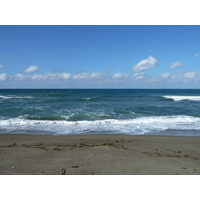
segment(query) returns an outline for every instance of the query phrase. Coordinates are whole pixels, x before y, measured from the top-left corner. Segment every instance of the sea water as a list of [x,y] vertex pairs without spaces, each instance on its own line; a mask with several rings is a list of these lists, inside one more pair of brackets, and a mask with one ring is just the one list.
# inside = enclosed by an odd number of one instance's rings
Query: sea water
[[0,89],[0,133],[39,134],[64,135],[73,134],[116,134],[139,135],[165,135],[188,136],[200,136],[200,90],[195,90],[161,89],[157,90],[147,89]]

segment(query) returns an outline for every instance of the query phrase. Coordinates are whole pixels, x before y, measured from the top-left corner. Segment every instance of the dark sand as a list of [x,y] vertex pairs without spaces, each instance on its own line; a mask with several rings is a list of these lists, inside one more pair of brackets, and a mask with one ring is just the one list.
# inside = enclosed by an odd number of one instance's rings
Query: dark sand
[[76,135],[60,136],[38,135],[32,135],[0,134],[0,175],[29,175],[33,174],[38,175],[45,175],[43,174],[53,175],[134,175],[200,175],[200,137],[182,137],[160,136],[138,136],[116,135]]

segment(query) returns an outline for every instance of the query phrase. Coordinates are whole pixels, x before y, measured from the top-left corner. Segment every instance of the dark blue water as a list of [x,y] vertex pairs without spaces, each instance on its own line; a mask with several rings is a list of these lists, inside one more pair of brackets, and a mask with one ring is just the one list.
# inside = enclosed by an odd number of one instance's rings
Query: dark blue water
[[126,89],[44,89],[24,89],[10,90],[0,90],[0,133],[14,133],[37,134],[94,134],[98,133],[109,134],[122,134],[139,135],[144,134],[163,135],[200,136],[200,90],[178,90]]

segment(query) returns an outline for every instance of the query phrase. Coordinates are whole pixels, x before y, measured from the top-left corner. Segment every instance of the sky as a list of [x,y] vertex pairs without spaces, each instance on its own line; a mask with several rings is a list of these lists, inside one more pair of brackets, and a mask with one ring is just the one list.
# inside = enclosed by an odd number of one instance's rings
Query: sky
[[200,25],[121,25],[35,25],[0,25],[0,89],[9,88],[156,88],[189,88],[200,89]]

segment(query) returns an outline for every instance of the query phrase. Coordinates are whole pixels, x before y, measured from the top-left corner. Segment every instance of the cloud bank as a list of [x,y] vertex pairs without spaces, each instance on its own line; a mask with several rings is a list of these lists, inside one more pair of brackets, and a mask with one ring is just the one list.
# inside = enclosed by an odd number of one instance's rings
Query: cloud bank
[[149,76],[143,72],[139,72],[127,75],[128,74],[119,73],[111,74],[99,72],[87,73],[89,72],[83,72],[74,74],[64,73],[54,73],[50,72],[42,74],[32,74],[32,75],[20,73],[12,76],[5,73],[0,73],[0,87],[3,88],[186,88],[190,87],[197,88],[200,84],[200,74],[192,71],[187,72],[183,71],[178,73],[177,72],[167,73],[167,72],[155,77]]
[[[119,72],[113,73],[112,72],[114,69],[105,70],[105,72],[94,72],[90,73],[86,72],[74,73],[76,74],[65,73],[63,69],[55,70],[51,72],[41,73],[36,73],[40,70],[38,66],[31,66],[22,71],[22,72],[15,75],[11,75],[4,73],[0,73],[0,88],[187,88],[189,87],[194,88],[198,88],[200,84],[200,76],[197,72],[184,70],[180,71],[172,71],[161,74],[153,77],[145,73],[146,70],[156,67],[158,64],[158,60],[151,56],[146,59],[142,60],[135,65],[132,69],[132,73],[128,72],[128,74]],[[182,66],[184,64],[177,62],[168,67],[171,69],[175,69]],[[0,69],[4,68],[0,64]]]

